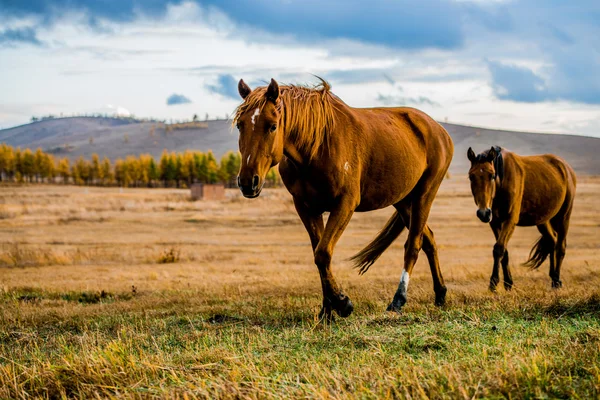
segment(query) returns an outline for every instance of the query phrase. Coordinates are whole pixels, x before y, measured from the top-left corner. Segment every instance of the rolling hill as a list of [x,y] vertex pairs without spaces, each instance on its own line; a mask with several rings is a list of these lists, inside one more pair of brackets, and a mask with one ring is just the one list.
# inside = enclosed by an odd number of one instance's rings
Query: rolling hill
[[[171,129],[158,122],[142,122],[123,119],[95,117],[73,117],[40,121],[8,129],[0,130],[0,141],[16,147],[42,148],[59,156],[75,159],[80,156],[89,157],[94,153],[114,159],[147,152],[158,158],[164,149],[171,151],[197,150],[206,151],[210,149],[218,157],[230,150],[237,150],[237,133],[226,120],[216,120],[198,124],[199,128],[181,126],[177,129]],[[600,162],[597,157],[600,152],[600,138],[569,135],[547,134],[507,131],[473,127],[446,123],[442,123],[454,140],[455,148],[455,156],[450,169],[451,174],[466,173],[469,164],[465,154],[470,145],[477,153],[493,145],[498,145],[521,154],[531,154],[554,153],[566,159],[579,174],[594,175],[600,174]]]

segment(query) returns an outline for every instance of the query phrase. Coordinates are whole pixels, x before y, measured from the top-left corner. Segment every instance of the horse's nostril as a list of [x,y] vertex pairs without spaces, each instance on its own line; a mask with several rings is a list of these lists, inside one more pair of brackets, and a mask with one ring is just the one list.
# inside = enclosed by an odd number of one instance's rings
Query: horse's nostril
[[258,188],[259,180],[259,179],[258,175],[254,175],[252,182],[252,189],[255,190]]
[[241,188],[241,180],[239,174],[237,177],[237,182],[238,188]]

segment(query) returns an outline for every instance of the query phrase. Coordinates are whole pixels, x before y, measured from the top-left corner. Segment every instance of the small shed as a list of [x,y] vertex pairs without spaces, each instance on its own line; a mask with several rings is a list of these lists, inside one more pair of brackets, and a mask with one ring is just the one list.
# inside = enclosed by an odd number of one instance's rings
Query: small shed
[[224,184],[210,184],[196,183],[191,185],[191,196],[192,200],[221,200],[225,198],[225,188]]

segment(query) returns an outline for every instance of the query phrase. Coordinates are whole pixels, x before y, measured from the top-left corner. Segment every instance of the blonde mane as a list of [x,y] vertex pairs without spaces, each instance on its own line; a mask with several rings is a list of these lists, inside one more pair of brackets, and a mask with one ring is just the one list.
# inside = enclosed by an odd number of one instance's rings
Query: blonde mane
[[[317,155],[318,151],[326,140],[328,133],[333,131],[335,124],[335,110],[344,104],[339,98],[330,92],[330,85],[325,81],[321,79],[321,83],[313,87],[307,87],[292,85],[280,85],[280,94],[278,104],[278,110],[280,114],[280,126],[302,153],[309,155],[310,160]],[[265,94],[268,87],[258,87],[252,91],[241,105],[236,108],[233,122],[234,126],[244,113],[257,108],[262,109],[267,100]]]

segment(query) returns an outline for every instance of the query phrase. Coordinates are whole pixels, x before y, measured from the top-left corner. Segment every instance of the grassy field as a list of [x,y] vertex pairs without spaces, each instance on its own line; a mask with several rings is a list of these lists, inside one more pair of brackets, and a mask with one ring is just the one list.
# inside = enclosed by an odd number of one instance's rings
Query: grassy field
[[315,321],[321,302],[320,286],[308,239],[286,191],[268,190],[257,200],[244,200],[232,189],[223,202],[190,202],[187,191],[44,186],[0,187],[0,398],[62,397],[193,398],[279,398],[283,396],[317,398],[600,398],[600,178],[580,178],[562,278],[564,289],[551,291],[547,263],[534,272],[520,266],[538,235],[536,228],[518,228],[509,246],[515,289],[491,294],[487,290],[492,260],[493,232],[477,220],[466,177],[446,180],[435,202],[430,221],[439,245],[442,268],[449,291],[446,307],[434,307],[432,284],[425,256],[421,256],[411,280],[408,303],[401,315],[384,312],[396,289],[402,268],[403,235],[364,276],[358,276],[346,259],[368,243],[392,213],[391,209],[356,215],[336,248],[333,271],[356,307],[354,315],[326,326]]

